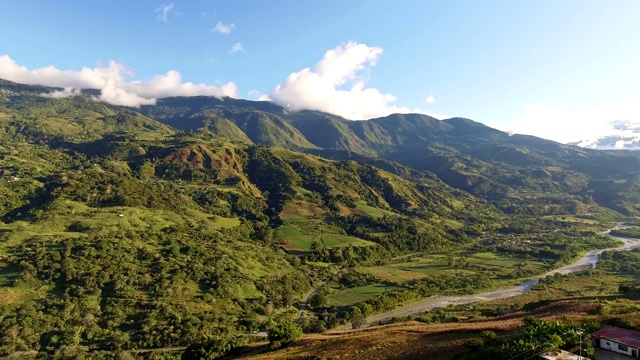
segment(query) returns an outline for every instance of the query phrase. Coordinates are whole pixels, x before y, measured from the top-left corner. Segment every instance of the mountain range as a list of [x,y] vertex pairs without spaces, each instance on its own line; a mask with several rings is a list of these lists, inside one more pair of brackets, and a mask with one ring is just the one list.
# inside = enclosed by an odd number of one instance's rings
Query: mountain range
[[[212,133],[244,144],[276,146],[338,160],[354,160],[390,170],[402,165],[413,170],[430,172],[451,186],[490,200],[495,204],[518,203],[518,196],[512,196],[514,192],[563,193],[583,200],[592,199],[597,203],[628,215],[637,213],[640,208],[634,191],[638,189],[640,157],[635,152],[601,151],[566,145],[527,135],[511,135],[466,118],[437,119],[423,114],[396,114],[364,121],[353,121],[329,114],[315,111],[290,112],[280,106],[268,102],[209,97],[176,97],[157,100],[157,104],[128,109],[131,120],[118,130],[130,131],[137,127],[155,131],[166,131],[170,128],[181,130]],[[40,96],[60,89],[23,85],[2,81],[0,88],[10,105],[26,93],[42,102],[46,100]],[[96,91],[83,90],[83,106],[106,109],[112,107],[88,100]],[[108,127],[101,130],[106,133],[114,130]]]
[[[204,339],[222,338],[270,328],[295,315],[292,308],[312,287],[339,274],[342,288],[384,288],[375,310],[387,309],[411,298],[444,292],[469,291],[490,287],[492,281],[505,281],[504,266],[482,267],[482,262],[457,272],[456,264],[469,264],[469,257],[490,252],[509,257],[504,264],[520,264],[514,276],[522,277],[604,244],[595,234],[599,222],[612,222],[640,214],[640,156],[633,152],[591,150],[525,135],[510,135],[466,118],[439,120],[422,114],[399,114],[363,121],[352,121],[317,111],[290,112],[272,103],[213,97],[173,97],[134,109],[96,101],[96,90],[84,90],[71,97],[56,98],[56,88],[26,85],[0,80],[0,299],[0,356],[28,350],[55,352],[88,346],[95,350],[187,346]],[[427,276],[414,272],[410,278],[393,281],[368,273],[373,267],[421,252],[443,263]],[[320,330],[374,309],[371,304],[335,302],[315,323]],[[536,234],[514,246],[513,235]],[[589,224],[588,230],[574,228],[573,224]]]

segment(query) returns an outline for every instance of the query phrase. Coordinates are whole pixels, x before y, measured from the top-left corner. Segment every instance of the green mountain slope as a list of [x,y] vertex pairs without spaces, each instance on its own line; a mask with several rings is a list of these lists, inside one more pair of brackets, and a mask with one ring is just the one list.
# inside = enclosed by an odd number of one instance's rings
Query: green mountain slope
[[[142,113],[175,128],[183,130],[207,130],[232,139],[246,142],[250,141],[262,145],[281,146],[295,149],[316,148],[316,146],[309,142],[299,131],[280,116],[284,112],[262,111],[260,106],[251,106],[251,102],[227,98],[222,99],[203,97],[191,97],[187,98],[171,98],[159,100],[157,105],[151,106],[143,106],[138,110]],[[274,110],[272,105],[264,105],[266,109]]]
[[[44,98],[42,94],[56,89],[2,82],[0,89],[0,355],[37,349],[46,357],[63,357],[65,351],[78,351],[84,358],[91,351],[183,346],[212,339],[245,339],[248,332],[266,330],[298,313],[294,306],[307,291],[336,273],[332,303],[315,323],[319,328],[419,297],[442,292],[476,291],[506,279],[518,263],[515,278],[538,273],[585,250],[609,244],[594,234],[600,218],[621,218],[603,205],[630,213],[637,212],[637,159],[634,154],[592,152],[531,137],[511,136],[463,118],[440,121],[424,115],[396,115],[357,123],[317,112],[288,113],[270,103],[200,97],[162,99],[156,105],[133,109],[97,102],[90,91],[68,99]],[[490,264],[482,262],[488,252],[501,258]],[[416,264],[405,256],[424,256]],[[402,255],[408,266],[392,259]],[[364,295],[364,287],[377,293]]]
[[177,131],[132,110],[96,102],[87,96],[68,99],[44,99],[40,90],[30,92],[18,89],[0,107],[0,120],[4,125],[0,140],[0,303],[0,353],[5,354],[23,350],[57,351],[66,346],[90,346],[97,349],[140,348],[183,345],[209,337],[262,329],[291,316],[291,307],[315,282],[325,278],[331,268],[315,267],[311,262],[373,264],[406,252],[460,248],[469,240],[458,235],[492,227],[491,219],[499,215],[490,205],[455,190],[430,175],[418,173],[396,164],[390,167],[396,174],[353,161],[337,161],[280,148],[251,145],[246,138],[269,142],[278,137],[287,147],[312,147],[292,125],[277,116],[259,111],[244,112],[233,121],[218,117],[218,126],[238,135],[235,141],[218,135]]
[[4,90],[5,97],[0,97],[0,124],[6,135],[11,136],[16,135],[33,140],[45,142],[80,142],[97,139],[104,135],[119,132],[134,133],[138,136],[147,137],[160,137],[173,134],[174,130],[167,126],[145,117],[134,111],[125,108],[111,106],[97,102],[86,96],[63,99],[51,99],[42,97],[41,94],[54,89],[43,87],[34,87],[5,82],[0,84],[0,90]]
[[[636,214],[640,211],[634,190],[640,183],[639,157],[635,154],[610,151],[596,151],[560,144],[531,136],[507,134],[468,119],[454,118],[441,121],[425,115],[413,114],[396,114],[366,121],[352,121],[315,111],[288,112],[274,104],[242,100],[202,98],[188,100],[179,98],[163,100],[161,104],[141,108],[143,113],[162,122],[182,128],[199,129],[208,121],[201,116],[194,126],[192,115],[203,109],[216,109],[216,115],[235,123],[253,143],[282,146],[343,160],[354,159],[370,163],[385,159],[422,171],[432,172],[449,185],[489,200],[504,210],[531,212],[533,208],[539,208],[536,201],[532,202],[527,199],[544,197],[553,203],[551,209],[569,209],[579,203],[587,204],[593,200],[598,204],[628,214]],[[530,197],[510,196],[516,192],[530,193]],[[249,142],[236,133],[230,138]],[[564,202],[567,194],[573,199],[568,203]],[[281,121],[286,120],[294,129]],[[224,129],[216,132],[224,135]]]

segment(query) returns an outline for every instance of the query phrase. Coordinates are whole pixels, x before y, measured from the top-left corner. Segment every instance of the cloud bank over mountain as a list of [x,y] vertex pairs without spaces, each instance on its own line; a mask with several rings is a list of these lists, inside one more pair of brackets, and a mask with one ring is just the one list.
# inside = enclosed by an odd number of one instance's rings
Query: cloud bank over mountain
[[78,89],[100,89],[99,100],[116,105],[137,107],[141,105],[155,104],[157,98],[175,96],[196,96],[200,95],[221,97],[225,96],[237,97],[237,88],[234,82],[230,82],[219,87],[203,84],[197,84],[190,82],[183,82],[181,75],[178,71],[172,70],[163,75],[156,75],[152,79],[143,81],[126,81],[134,74],[123,64],[111,60],[106,67],[100,63],[94,68],[84,67],[79,71],[61,70],[51,66],[29,70],[25,67],[19,65],[7,55],[1,55],[0,60],[0,78],[24,84],[41,85],[64,88],[65,90],[47,94],[48,97],[65,97],[79,95]]
[[384,116],[394,113],[425,112],[419,109],[412,109],[395,105],[396,97],[389,93],[384,93],[375,88],[367,87],[369,73],[375,65],[383,50],[382,48],[354,42],[348,42],[325,53],[322,59],[312,68],[306,68],[290,74],[285,80],[268,94],[262,96],[261,100],[272,101],[293,111],[304,110],[316,110],[338,115],[350,120],[361,120]]
[[[396,96],[368,85],[370,75],[383,52],[383,48],[355,42],[348,42],[327,51],[315,65],[292,73],[270,92],[259,97],[278,104],[291,111],[308,110],[322,111],[353,120],[363,120],[385,116],[394,113],[422,113],[441,119],[449,116],[432,114],[424,110],[398,105]],[[234,81],[218,86],[183,81],[181,73],[173,69],[145,80],[131,80],[134,75],[124,64],[114,61],[78,70],[61,70],[53,66],[31,69],[20,65],[7,55],[0,55],[0,78],[26,84],[58,87],[63,89],[42,95],[51,98],[61,98],[80,95],[79,89],[98,89],[101,93],[94,99],[117,105],[136,107],[143,105],[155,104],[157,99],[175,96],[193,96],[238,97],[238,89]],[[611,149],[640,149],[640,100],[640,93],[621,100],[614,106],[573,109],[535,104],[524,105],[522,117],[509,124],[495,126],[490,120],[486,123],[513,134],[526,134],[590,148]],[[237,42],[228,53],[244,53],[243,45]],[[423,99],[427,106],[436,104],[436,96],[430,95]],[[225,25],[221,23],[221,34],[236,27],[232,24]],[[251,90],[251,97],[258,98],[258,90]]]
[[640,97],[640,93],[621,101],[615,105],[604,108],[594,107],[586,109],[575,110],[562,107],[553,107],[536,104],[525,105],[523,109],[524,114],[519,120],[500,128],[511,133],[526,134],[589,148],[608,149],[640,149]]
[[611,128],[611,135],[600,136],[593,139],[589,139],[571,143],[571,144],[589,148],[604,149],[617,149],[640,150],[640,121],[620,120],[615,120],[607,123]]

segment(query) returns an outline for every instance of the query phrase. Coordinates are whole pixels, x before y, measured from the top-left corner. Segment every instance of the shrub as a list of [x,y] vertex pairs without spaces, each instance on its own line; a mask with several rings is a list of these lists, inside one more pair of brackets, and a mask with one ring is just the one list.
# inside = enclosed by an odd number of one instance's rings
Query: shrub
[[270,330],[268,337],[272,348],[276,348],[290,343],[301,336],[303,333],[302,328],[298,325],[289,320],[277,324],[274,328]]

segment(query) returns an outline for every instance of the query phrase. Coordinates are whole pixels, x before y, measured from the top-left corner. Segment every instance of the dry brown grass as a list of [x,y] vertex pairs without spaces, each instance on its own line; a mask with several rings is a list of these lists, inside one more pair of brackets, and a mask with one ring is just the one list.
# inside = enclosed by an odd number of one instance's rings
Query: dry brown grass
[[295,217],[311,218],[314,217],[321,219],[324,219],[326,215],[326,211],[319,206],[315,204],[309,203],[298,203],[294,204],[290,204],[286,205],[282,212],[280,216],[285,219]]
[[7,304],[16,304],[22,301],[26,297],[31,296],[33,292],[29,290],[25,289],[4,288],[0,290],[0,303]]
[[288,240],[284,239],[279,239],[279,243],[282,247],[284,249],[290,252],[293,251],[302,252],[306,252],[305,250],[293,244]]
[[262,360],[273,359],[428,359],[441,360],[450,359],[469,350],[467,346],[470,340],[476,337],[483,331],[491,331],[506,334],[523,326],[522,317],[529,315],[548,320],[557,320],[564,319],[579,320],[596,316],[599,306],[597,302],[589,300],[560,300],[549,302],[529,312],[522,311],[488,319],[479,319],[473,322],[459,323],[426,324],[413,321],[346,331],[304,336],[286,348],[276,351],[244,357],[248,359]]
[[361,215],[366,216],[367,214],[363,211],[356,208],[351,208],[338,204],[339,214],[343,216],[354,215]]
[[513,330],[523,325],[520,320],[513,319],[508,321],[490,321],[481,323],[461,324],[441,324],[429,325],[417,322],[407,322],[375,327],[359,330],[319,335],[306,335],[288,347],[277,351],[246,357],[248,359],[363,359],[448,359],[457,354],[467,351],[466,344],[480,332],[485,330],[500,331]]

